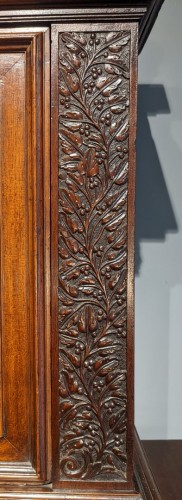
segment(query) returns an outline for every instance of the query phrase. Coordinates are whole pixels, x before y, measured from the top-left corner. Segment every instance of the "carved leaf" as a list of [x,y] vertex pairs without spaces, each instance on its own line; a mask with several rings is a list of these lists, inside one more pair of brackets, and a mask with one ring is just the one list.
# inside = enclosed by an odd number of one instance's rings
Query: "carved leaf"
[[61,114],[62,117],[65,118],[72,120],[82,120],[83,118],[83,113],[79,111],[75,110],[71,111],[64,112],[66,113],[63,115]]
[[114,44],[113,44],[109,46],[109,50],[114,53],[120,52],[121,48],[128,43],[130,37],[131,36],[127,35],[120,40]]
[[118,33],[116,32],[109,32],[106,36],[106,40],[107,42],[111,42],[117,38],[118,38]]
[[127,276],[128,242],[127,233],[128,211],[128,160],[129,108],[130,84],[128,67],[130,58],[130,33],[127,29],[114,32],[64,32],[59,35],[59,154],[58,227],[59,236],[58,259],[59,278],[58,293],[59,378],[60,447],[60,479],[102,481],[106,474],[110,481],[125,481],[127,477],[127,445],[126,441],[127,419]]
[[105,67],[106,72],[109,74],[115,75],[116,74],[120,74],[121,71],[120,70],[118,67],[115,67],[109,64],[106,64]]
[[69,96],[69,91],[65,85],[61,82],[59,86],[59,91],[61,94],[62,95],[66,97]]
[[94,150],[92,148],[88,155],[88,168],[87,173],[88,177],[92,177],[96,176],[99,172],[99,167],[98,163],[96,159],[96,154]]
[[126,164],[123,164],[122,168],[119,173],[119,174],[116,178],[115,183],[118,185],[124,184],[123,183],[126,179],[126,177],[128,173],[128,162],[124,163]]
[[77,168],[78,172],[81,174],[85,174],[87,170],[87,154],[84,154],[84,156],[82,160],[78,163]]
[[120,114],[124,111],[122,110],[125,109],[125,106],[122,106],[121,103],[119,107],[119,105],[117,106],[112,106],[111,108],[111,112],[114,114]]
[[120,274],[118,273],[116,274],[115,274],[113,278],[109,281],[109,287],[112,291],[114,289],[118,282],[120,278]]
[[62,122],[62,125],[72,132],[73,132],[77,131],[76,132],[80,130],[80,123],[71,122],[70,120],[70,122],[66,123],[68,122]]
[[113,83],[107,86],[107,88],[102,91],[104,92],[102,92],[104,97],[108,97],[114,89],[115,90],[116,90],[122,81],[121,77],[120,79],[119,77],[117,80],[113,81]]
[[72,233],[76,233],[78,229],[78,224],[77,220],[74,219],[70,217],[67,217],[67,222],[68,226],[70,229]]
[[97,327],[97,323],[95,313],[90,305],[89,307],[88,305],[88,325],[90,332],[94,332],[95,331]]
[[128,125],[128,121],[126,118],[125,120],[117,135],[116,136],[116,140],[119,142],[125,140],[128,134],[129,127]]
[[96,88],[100,90],[101,88],[102,90],[103,86],[104,88],[107,83],[108,85],[111,80],[111,78],[103,77],[99,77],[96,84]]
[[79,90],[79,81],[71,76],[72,75],[67,75],[67,79],[69,84],[69,86],[72,92],[75,93]]
[[70,131],[66,130],[63,129],[63,132],[66,137],[71,141],[71,143],[75,144],[76,146],[80,146],[82,145],[82,141],[80,135],[71,133]]

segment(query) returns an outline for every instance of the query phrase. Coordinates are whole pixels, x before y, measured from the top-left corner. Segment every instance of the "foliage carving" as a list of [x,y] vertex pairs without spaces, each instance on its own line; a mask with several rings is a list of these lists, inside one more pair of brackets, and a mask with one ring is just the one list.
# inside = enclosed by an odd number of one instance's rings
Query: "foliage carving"
[[59,311],[59,371],[60,445],[60,479],[99,480],[126,481],[127,453],[126,441],[127,423],[127,370],[126,359],[127,337],[127,230],[129,115],[130,58],[130,31],[121,32],[63,33],[59,34],[59,287],[58,291]]

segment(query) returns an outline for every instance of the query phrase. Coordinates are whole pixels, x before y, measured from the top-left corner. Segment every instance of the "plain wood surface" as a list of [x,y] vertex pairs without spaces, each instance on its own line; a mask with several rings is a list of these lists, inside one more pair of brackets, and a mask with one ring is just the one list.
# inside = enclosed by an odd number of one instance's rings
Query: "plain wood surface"
[[[28,311],[30,298],[28,292],[27,272],[29,264],[27,249],[28,222],[26,212],[26,184],[24,135],[25,121],[24,109],[25,99],[25,75],[26,63],[25,54],[13,53],[7,56],[5,52],[0,59],[0,74],[3,74],[1,89],[2,122],[1,137],[1,301],[2,349],[2,383],[4,391],[3,418],[3,436],[8,438],[1,440],[0,449],[0,460],[29,459],[28,442],[28,415],[30,411],[29,402],[29,374],[28,346],[29,328]],[[18,142],[19,148],[15,149]],[[18,383],[21,377],[21,384]]]
[[162,500],[182,500],[182,440],[168,441],[142,441],[142,444],[147,455],[148,460],[161,495]]

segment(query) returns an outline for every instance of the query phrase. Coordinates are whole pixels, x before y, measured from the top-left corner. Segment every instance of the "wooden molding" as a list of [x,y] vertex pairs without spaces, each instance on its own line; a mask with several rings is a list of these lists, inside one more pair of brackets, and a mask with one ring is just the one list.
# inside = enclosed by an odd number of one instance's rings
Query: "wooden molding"
[[106,2],[105,0],[99,0],[99,6],[97,1],[87,0],[87,6],[85,9],[85,2],[76,0],[63,0],[65,1],[55,0],[53,2],[42,0],[20,0],[17,2],[14,0],[0,0],[0,22],[12,23],[17,22],[21,23],[29,22],[33,23],[42,22],[48,23],[66,21],[70,21],[75,19],[75,11],[76,9],[77,22],[90,19],[96,21],[98,17],[103,20],[111,20],[137,22],[139,23],[139,53],[144,45],[152,28],[164,0],[149,0],[133,2],[133,1],[122,0],[122,2],[118,0]]
[[136,492],[125,495],[118,492],[100,492],[102,493],[94,492],[90,493],[87,491],[80,492],[74,491],[69,493],[64,490],[60,491],[54,491],[49,485],[43,489],[41,487],[39,490],[30,488],[29,487],[25,493],[22,488],[8,487],[4,488],[0,486],[0,498],[8,500],[12,499],[23,500],[27,500],[27,494],[29,499],[30,500],[102,500],[161,500],[161,496],[156,484],[145,453],[137,433],[135,430],[134,447],[134,465],[136,488]]
[[[47,480],[47,455],[51,447],[45,448],[45,435],[48,444],[49,409],[45,396],[48,402],[48,379],[50,375],[50,368],[47,362],[47,357],[50,352],[48,314],[49,309],[48,274],[48,251],[48,213],[44,204],[42,191],[48,192],[49,143],[43,148],[49,129],[49,96],[47,92],[49,78],[49,41],[47,28],[38,28],[24,29],[23,34],[18,28],[0,29],[0,68],[1,90],[0,98],[2,127],[0,140],[1,152],[0,164],[1,168],[1,298],[0,296],[2,343],[2,418],[0,446],[0,483],[5,481],[16,482],[21,481],[34,482]],[[37,190],[40,195],[36,201]],[[47,87],[45,91],[45,80]]]
[[140,440],[136,430],[135,429],[134,448],[134,468],[135,478],[140,491],[142,495],[142,500],[162,500],[160,493],[154,479],[152,472],[148,463],[147,457]]

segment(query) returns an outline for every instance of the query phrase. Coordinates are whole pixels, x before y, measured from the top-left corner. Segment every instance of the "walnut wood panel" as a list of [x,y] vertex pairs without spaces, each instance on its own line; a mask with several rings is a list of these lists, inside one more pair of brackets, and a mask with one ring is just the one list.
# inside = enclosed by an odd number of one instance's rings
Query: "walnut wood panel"
[[[54,157],[53,190],[53,213],[58,212],[58,220],[54,219],[53,229],[54,242],[57,234],[57,246],[53,246],[53,323],[55,339],[58,335],[59,365],[55,363],[53,383],[59,378],[59,449],[54,443],[54,451],[59,459],[58,476],[63,485],[67,481],[82,489],[85,483],[93,488],[102,488],[102,482],[107,480],[107,488],[123,490],[132,487],[133,411],[133,231],[135,156],[136,100],[136,66],[137,32],[136,25],[92,25],[91,30],[85,25],[78,25],[53,27],[52,45],[53,49],[53,110],[57,105],[58,98],[59,113],[53,111],[53,128],[57,126],[58,143],[55,139],[56,128],[53,135],[53,155],[58,144],[59,151],[58,158]],[[56,202],[56,189],[58,193],[58,202]]]
[[[46,446],[48,427],[45,403],[45,392],[48,388],[48,381],[46,377],[46,352],[48,345],[49,326],[47,320],[48,294],[44,282],[44,264],[49,254],[46,245],[48,237],[44,225],[45,212],[43,198],[43,183],[47,176],[49,145],[43,149],[48,128],[46,124],[49,114],[45,109],[45,104],[49,107],[49,99],[44,103],[45,96],[44,83],[47,79],[48,49],[47,30],[14,30],[8,31],[0,31],[0,98],[1,116],[0,139],[0,205],[1,223],[0,228],[1,248],[1,353],[2,373],[1,378],[2,424],[0,446],[0,480],[10,476],[13,481],[21,476],[32,481],[37,478],[46,480],[47,474],[46,469],[47,465]],[[45,180],[45,192],[47,189]]]

